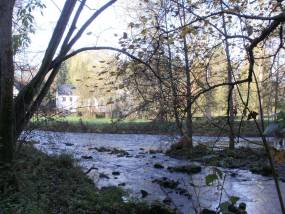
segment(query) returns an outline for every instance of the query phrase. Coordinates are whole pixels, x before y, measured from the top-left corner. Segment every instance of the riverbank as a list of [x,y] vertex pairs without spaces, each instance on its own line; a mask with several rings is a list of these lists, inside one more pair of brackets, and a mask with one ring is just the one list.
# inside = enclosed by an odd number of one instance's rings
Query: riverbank
[[144,203],[128,202],[123,202],[124,191],[117,187],[110,187],[99,190],[95,185],[92,180],[87,177],[71,156],[65,154],[52,156],[49,156],[33,148],[32,146],[27,145],[22,147],[20,152],[15,159],[15,164],[12,171],[8,174],[0,174],[0,214],[20,213],[23,214],[53,213],[74,214],[99,213],[97,214],[106,213],[127,214],[129,213],[142,214],[175,213],[158,204],[148,205]]
[[[177,134],[179,133],[174,122],[168,122],[141,120],[126,120],[120,121],[112,120],[107,118],[99,119],[91,119],[93,118],[82,119],[78,117],[69,117],[65,118],[57,118],[47,119],[33,120],[30,124],[29,129],[37,129],[46,131],[69,132],[98,133],[107,133],[114,134],[118,133],[125,134]],[[218,117],[210,120],[206,120],[202,118],[196,119],[193,120],[193,135],[212,136],[228,136],[230,130],[228,126],[225,118]],[[254,137],[258,136],[258,132],[253,121],[244,121],[244,122],[241,128],[239,128],[240,122],[235,120],[233,127],[235,134],[239,134],[241,136],[250,137]]]

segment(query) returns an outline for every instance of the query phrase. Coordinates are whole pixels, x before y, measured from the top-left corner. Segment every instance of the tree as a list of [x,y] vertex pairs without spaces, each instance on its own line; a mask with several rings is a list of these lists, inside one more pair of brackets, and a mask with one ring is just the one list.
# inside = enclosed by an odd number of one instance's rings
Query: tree
[[[65,3],[44,56],[43,60],[38,72],[35,76],[19,93],[17,97],[13,101],[13,91],[14,73],[13,62],[12,39],[12,25],[14,2],[13,0],[5,0],[0,2],[0,32],[3,36],[0,40],[0,63],[0,78],[1,82],[0,95],[0,162],[11,162],[13,158],[15,143],[17,139],[37,109],[47,93],[55,78],[65,57],[90,24],[106,9],[116,2],[116,0],[110,0],[93,13],[77,31],[77,22],[86,4],[86,0],[79,2],[75,0],[67,0]],[[59,52],[56,56],[56,50],[60,48]],[[77,10],[74,11],[78,2]],[[72,16],[71,24],[68,25]],[[75,15],[72,17],[73,11]]]
[[15,136],[14,134],[15,122],[13,95],[14,71],[13,62],[12,39],[12,21],[14,2],[13,0],[5,0],[0,2],[0,32],[1,36],[0,41],[0,168],[1,164],[9,162],[13,159],[14,148]]
[[57,77],[55,81],[56,88],[60,85],[65,84],[69,82],[69,76],[68,69],[66,63],[67,62],[63,62],[60,67]]

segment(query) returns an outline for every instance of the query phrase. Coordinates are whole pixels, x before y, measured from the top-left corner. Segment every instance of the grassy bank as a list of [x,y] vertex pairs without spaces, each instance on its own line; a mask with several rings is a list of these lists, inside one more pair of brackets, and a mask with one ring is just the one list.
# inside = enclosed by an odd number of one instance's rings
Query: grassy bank
[[[83,132],[102,133],[133,133],[142,134],[140,133],[149,134],[177,134],[178,132],[174,122],[167,122],[144,120],[126,120],[118,121],[107,118],[95,119],[97,118],[82,118],[74,116],[70,116],[66,117],[58,118],[53,118],[47,119],[41,118],[37,120],[33,119],[30,126],[32,128],[36,128],[44,130],[55,131]],[[220,136],[227,136],[229,132],[229,128],[227,122],[225,118],[217,117],[209,121],[202,118],[195,118],[193,121],[193,135]],[[254,123],[251,121],[245,121],[242,126],[240,130],[240,134],[243,136],[258,136],[258,133]],[[239,121],[235,121],[234,126],[235,133],[239,132]]]
[[172,213],[171,211],[159,205],[147,205],[143,203],[138,203],[132,202],[124,203],[122,199],[124,193],[120,188],[114,187],[105,188],[98,190],[94,184],[81,170],[76,164],[76,161],[67,155],[53,156],[48,156],[30,146],[25,146],[17,156],[12,172],[0,173],[0,214],[7,214],[15,213],[28,214],[47,214],[51,213],[72,214],[99,214],[103,213],[110,214],[145,214]]
[[56,131],[81,132],[100,133],[134,133],[157,134],[176,133],[176,129],[173,123],[154,123],[150,121],[143,121],[131,120],[116,122],[109,119],[84,119],[80,120],[80,119],[75,120],[63,119],[58,120],[51,120],[35,121],[31,123],[31,127],[36,128],[43,130]]

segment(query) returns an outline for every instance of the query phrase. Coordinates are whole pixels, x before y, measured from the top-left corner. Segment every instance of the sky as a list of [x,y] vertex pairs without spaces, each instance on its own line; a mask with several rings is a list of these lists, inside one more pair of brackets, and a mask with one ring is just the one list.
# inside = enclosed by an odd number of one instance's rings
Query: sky
[[[119,0],[106,10],[94,21],[75,45],[73,49],[75,49],[86,46],[91,46],[96,45],[101,46],[105,45],[109,46],[118,47],[118,39],[127,29],[128,24],[132,18],[131,12],[128,12],[127,8],[135,1],[125,0]],[[35,24],[36,30],[35,34],[31,34],[31,40],[32,42],[30,46],[26,51],[26,55],[28,58],[28,62],[33,65],[37,65],[41,62],[44,52],[47,47],[56,23],[59,17],[61,8],[63,7],[65,0],[42,0],[46,7],[41,15],[40,11],[36,11],[34,15],[35,17]],[[87,0],[87,5],[91,8],[99,8],[99,6],[105,4],[108,0]],[[79,27],[94,11],[86,7],[83,12],[78,25]],[[119,35],[116,38],[115,34]],[[87,35],[88,32],[91,35]]]

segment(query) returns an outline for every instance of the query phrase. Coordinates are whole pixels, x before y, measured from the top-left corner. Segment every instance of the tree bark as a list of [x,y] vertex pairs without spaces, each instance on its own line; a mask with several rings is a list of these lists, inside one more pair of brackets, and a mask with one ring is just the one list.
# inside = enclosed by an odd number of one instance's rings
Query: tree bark
[[[235,148],[235,144],[234,140],[235,136],[233,127],[234,121],[234,113],[233,94],[233,86],[231,85],[229,85],[228,90],[229,91],[228,96],[228,110],[227,114],[228,116],[229,134],[229,149],[233,149]],[[227,38],[228,34],[226,24],[225,17],[223,13],[222,16],[222,25],[225,38],[225,43],[224,41],[226,55],[227,63],[227,71],[228,77],[227,75],[228,83],[232,83],[233,82],[232,78],[233,72],[230,53],[228,40]],[[224,10],[222,1],[220,1],[222,11]]]
[[7,164],[11,162],[13,158],[14,148],[15,143],[14,132],[14,118],[15,120],[14,112],[13,93],[14,71],[13,61],[12,40],[12,17],[14,4],[14,0],[1,0],[0,3],[0,168],[3,163]]
[[[190,66],[188,53],[187,40],[186,35],[184,35],[182,39],[183,39],[183,52],[185,61],[185,65],[184,70],[186,78],[186,131],[184,134],[187,140],[187,142],[185,146],[191,149],[193,149],[193,132],[192,113],[192,105],[191,94],[192,96],[191,89],[191,85]],[[181,26],[185,26],[186,24],[186,16],[184,4],[186,3],[183,0],[181,4],[182,6],[181,10],[182,9],[180,17],[180,22]],[[180,11],[180,7],[178,3],[178,7]]]

